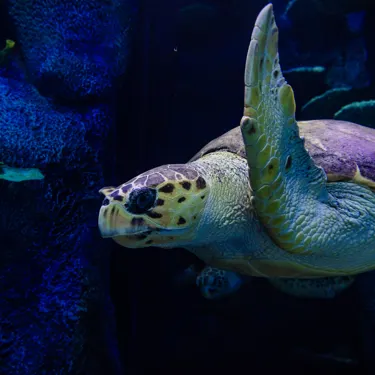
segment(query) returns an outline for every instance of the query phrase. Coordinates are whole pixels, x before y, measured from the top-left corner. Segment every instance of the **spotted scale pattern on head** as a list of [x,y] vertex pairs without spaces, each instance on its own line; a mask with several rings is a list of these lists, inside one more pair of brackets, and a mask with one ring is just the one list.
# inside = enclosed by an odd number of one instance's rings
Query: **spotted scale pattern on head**
[[244,115],[241,121],[241,129],[246,151],[247,158],[250,169],[250,180],[254,195],[253,202],[258,216],[272,238],[282,248],[293,253],[309,253],[309,245],[312,241],[311,234],[299,232],[299,228],[293,227],[292,219],[297,220],[295,212],[289,212],[295,209],[299,192],[308,189],[312,192],[311,198],[318,196],[326,179],[324,172],[321,168],[316,167],[304,147],[303,141],[299,136],[298,127],[295,118],[295,111],[296,107],[292,87],[286,83],[279,64],[278,45],[278,30],[272,8],[272,4],[268,4],[260,13],[255,23],[248,52],[245,71],[245,86]]
[[195,227],[198,223],[210,190],[205,179],[192,166],[176,164],[159,167],[146,172],[127,182],[115,188],[111,187],[104,188],[99,191],[105,195],[99,215],[99,227],[103,237],[111,237],[122,246],[134,248],[140,247],[169,245],[176,242],[180,243],[191,240]]

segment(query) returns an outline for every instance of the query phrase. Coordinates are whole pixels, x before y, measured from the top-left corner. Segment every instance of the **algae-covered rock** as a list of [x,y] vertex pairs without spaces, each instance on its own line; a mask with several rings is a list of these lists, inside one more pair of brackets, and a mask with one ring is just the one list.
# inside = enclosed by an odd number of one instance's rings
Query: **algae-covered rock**
[[99,132],[99,137],[107,135],[108,127],[108,109],[104,106],[79,110],[58,106],[40,94],[34,86],[26,82],[0,77],[0,160],[6,164],[15,167],[33,167],[42,168],[51,163],[59,163],[65,167],[69,166],[74,169],[84,167],[84,160],[89,163],[94,160],[97,151],[93,145],[88,145],[87,138],[95,136]]
[[334,114],[334,118],[338,120],[342,120],[349,121],[375,128],[375,100],[368,100],[364,101],[354,102],[344,106],[338,111]]

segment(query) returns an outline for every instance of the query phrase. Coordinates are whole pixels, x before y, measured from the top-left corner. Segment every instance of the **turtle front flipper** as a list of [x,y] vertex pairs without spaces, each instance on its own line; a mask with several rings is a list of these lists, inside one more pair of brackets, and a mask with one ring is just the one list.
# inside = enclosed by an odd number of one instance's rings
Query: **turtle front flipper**
[[[295,103],[293,90],[286,82],[280,69],[278,51],[278,29],[275,22],[272,4],[268,4],[260,13],[255,24],[248,52],[245,73],[245,101],[244,115],[241,121],[241,127],[250,173],[250,181],[253,192],[252,202],[260,220],[273,240],[280,248],[295,254],[318,254],[335,260],[330,263],[336,269],[341,268],[338,274],[357,273],[373,267],[374,261],[368,258],[369,253],[375,254],[375,195],[368,188],[345,182],[327,184],[327,178],[323,169],[316,165],[304,147],[304,141],[299,135],[299,131],[295,118]],[[366,255],[367,263],[349,262],[354,250]],[[347,266],[338,266],[340,262],[346,262]]]
[[210,299],[219,299],[228,295],[235,293],[241,286],[243,282],[242,278],[234,272],[207,266],[201,271],[196,280],[196,284],[200,289],[201,293],[205,298]]

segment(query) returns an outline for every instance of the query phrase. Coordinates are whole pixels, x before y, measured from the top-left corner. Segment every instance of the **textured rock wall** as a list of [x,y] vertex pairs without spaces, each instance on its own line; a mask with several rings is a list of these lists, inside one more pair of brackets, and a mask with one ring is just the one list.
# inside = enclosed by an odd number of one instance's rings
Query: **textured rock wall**
[[15,182],[0,179],[0,375],[79,374],[122,374],[117,348],[112,307],[109,297],[109,253],[98,239],[96,224],[97,211],[101,200],[97,192],[104,183],[106,149],[114,127],[112,102],[115,91],[127,68],[130,43],[130,27],[136,13],[136,1],[111,0],[107,1],[39,0],[27,1],[9,0],[7,19],[14,31],[15,46],[0,63],[0,161],[10,166],[21,168],[38,168],[45,176],[43,180]]

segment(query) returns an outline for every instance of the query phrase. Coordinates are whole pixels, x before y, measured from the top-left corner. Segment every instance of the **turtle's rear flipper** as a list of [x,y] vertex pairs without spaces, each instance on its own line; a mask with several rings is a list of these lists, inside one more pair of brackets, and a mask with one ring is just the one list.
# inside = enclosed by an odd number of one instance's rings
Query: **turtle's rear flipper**
[[242,278],[237,274],[233,272],[207,266],[201,271],[196,280],[196,284],[200,289],[201,293],[205,298],[210,299],[219,299],[235,292],[240,288],[243,282]]
[[355,277],[353,276],[344,276],[340,277],[332,277],[308,279],[278,278],[272,278],[268,279],[271,284],[279,290],[285,293],[297,297],[306,298],[330,299],[334,298],[353,284]]

